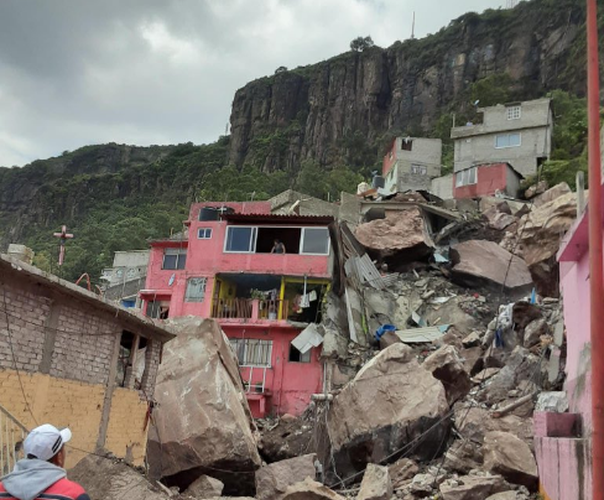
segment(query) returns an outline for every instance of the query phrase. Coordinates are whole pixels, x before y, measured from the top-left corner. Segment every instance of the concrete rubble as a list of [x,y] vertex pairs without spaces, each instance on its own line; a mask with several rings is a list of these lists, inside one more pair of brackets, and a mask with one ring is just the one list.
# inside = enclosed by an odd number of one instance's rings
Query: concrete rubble
[[[445,500],[534,500],[537,489],[537,471],[533,454],[533,413],[536,409],[560,412],[569,411],[564,395],[565,331],[558,294],[556,254],[563,234],[576,217],[575,195],[563,184],[550,189],[543,183],[532,189],[530,202],[493,197],[450,204],[427,201],[419,194],[405,199],[406,207],[360,223],[354,232],[343,223],[332,231],[339,238],[334,262],[332,290],[324,305],[322,322],[315,328],[323,338],[320,355],[325,367],[324,389],[301,416],[270,417],[252,422],[235,358],[221,330],[212,323],[190,318],[174,325],[182,333],[166,346],[158,380],[148,451],[151,482],[139,475],[133,498],[220,497],[220,482],[224,483],[223,495],[248,495],[260,500],[352,499],[371,500],[438,498]],[[98,496],[118,499],[97,488]],[[346,266],[350,261],[363,262],[362,267]],[[154,487],[153,481],[160,479],[165,486]]]

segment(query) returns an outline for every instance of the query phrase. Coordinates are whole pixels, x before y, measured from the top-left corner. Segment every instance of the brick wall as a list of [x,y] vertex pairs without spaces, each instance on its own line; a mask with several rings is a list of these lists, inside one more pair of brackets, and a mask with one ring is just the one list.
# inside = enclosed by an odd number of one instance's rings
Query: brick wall
[[140,391],[135,390],[134,376],[129,378],[125,388],[116,387],[117,358],[118,346],[124,330],[145,338],[144,326],[138,332],[131,321],[125,326],[122,319],[103,309],[64,292],[61,287],[37,283],[13,269],[0,275],[0,403],[28,428],[47,422],[60,426],[69,426],[74,433],[73,450],[68,449],[68,466],[72,466],[88,452],[106,448],[116,455],[140,465],[144,457],[146,445],[145,420],[148,408],[147,399],[152,399],[162,346],[159,340],[147,338],[145,353],[145,370],[142,377]]

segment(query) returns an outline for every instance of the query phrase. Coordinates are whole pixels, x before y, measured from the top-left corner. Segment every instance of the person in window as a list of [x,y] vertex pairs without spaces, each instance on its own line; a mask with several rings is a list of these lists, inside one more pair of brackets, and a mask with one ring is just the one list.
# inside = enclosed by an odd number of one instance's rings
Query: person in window
[[274,244],[271,250],[271,253],[283,254],[286,253],[286,249],[284,244],[278,239],[274,239]]

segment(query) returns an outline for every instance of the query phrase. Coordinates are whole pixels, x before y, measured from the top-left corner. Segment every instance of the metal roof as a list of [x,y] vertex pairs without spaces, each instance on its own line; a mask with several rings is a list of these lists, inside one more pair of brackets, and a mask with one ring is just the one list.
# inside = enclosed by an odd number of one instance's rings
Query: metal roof
[[232,222],[252,223],[256,222],[260,223],[289,224],[299,224],[322,225],[330,224],[335,219],[331,216],[319,215],[278,214],[242,214],[237,213],[233,214],[225,214],[222,219]]

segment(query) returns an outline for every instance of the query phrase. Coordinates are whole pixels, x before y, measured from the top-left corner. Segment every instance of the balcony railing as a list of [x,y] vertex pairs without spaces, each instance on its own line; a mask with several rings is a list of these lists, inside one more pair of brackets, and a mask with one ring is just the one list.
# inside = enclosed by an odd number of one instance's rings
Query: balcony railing
[[264,300],[239,298],[233,299],[216,299],[212,308],[212,317],[218,319],[243,319],[266,320],[280,320],[288,317],[289,313],[289,301],[285,300]]
[[19,422],[10,412],[0,405],[0,475],[5,475],[12,471],[17,461],[24,458],[23,446],[23,442],[28,432],[24,425]]

